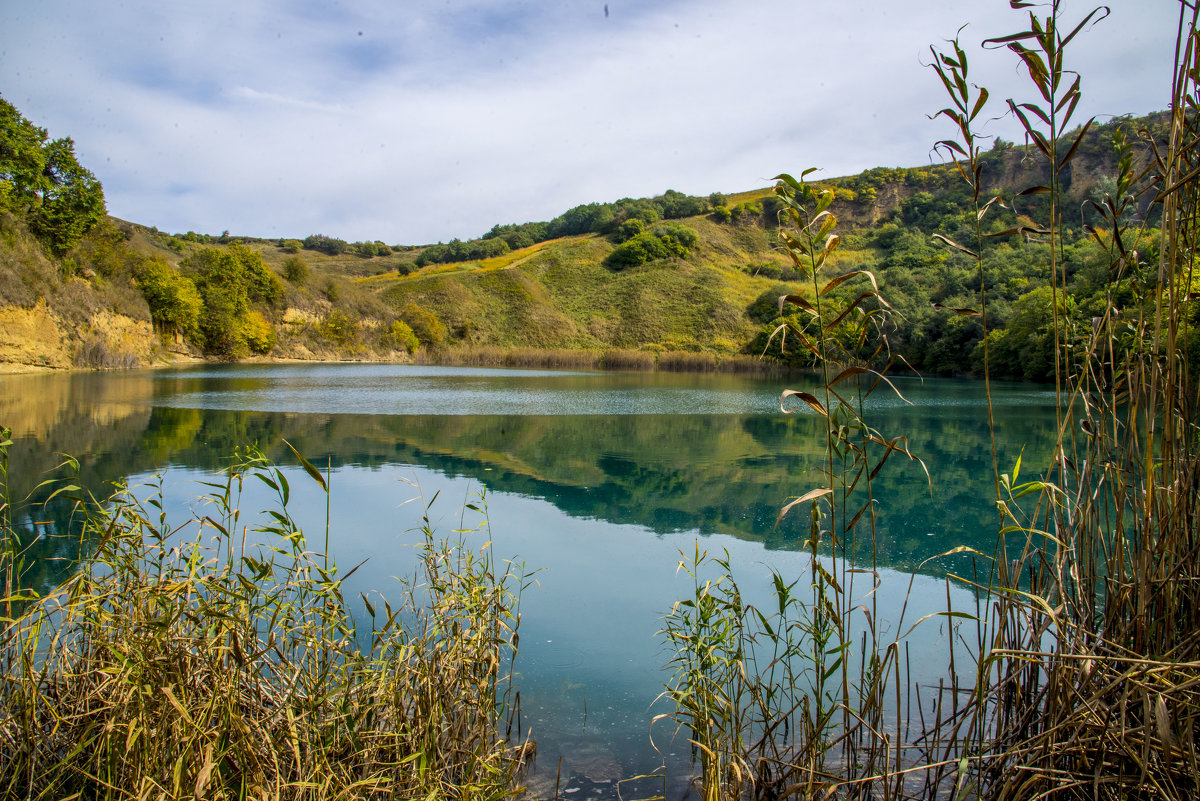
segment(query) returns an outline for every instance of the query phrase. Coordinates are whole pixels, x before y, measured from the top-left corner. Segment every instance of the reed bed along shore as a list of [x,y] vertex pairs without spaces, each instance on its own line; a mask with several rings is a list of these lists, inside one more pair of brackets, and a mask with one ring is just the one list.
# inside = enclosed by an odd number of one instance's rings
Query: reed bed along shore
[[472,346],[447,348],[419,356],[424,363],[454,366],[497,367],[523,369],[599,370],[649,372],[657,370],[667,372],[721,373],[759,375],[777,375],[789,372],[789,368],[779,362],[745,354],[716,354],[704,352],[625,349],[589,350],[527,348],[503,348],[495,346]]
[[[506,726],[512,697],[508,679],[516,644],[519,594],[524,578],[509,565],[500,570],[485,546],[472,548],[465,534],[440,539],[425,525],[421,580],[398,585],[394,598],[354,598],[358,611],[341,594],[342,575],[323,553],[313,551],[287,512],[290,489],[284,474],[250,451],[217,482],[211,482],[196,517],[182,525],[166,520],[159,487],[119,492],[102,506],[81,498],[78,511],[87,553],[73,577],[43,599],[19,588],[21,518],[4,506],[6,598],[0,657],[0,793],[4,798],[171,799],[509,798],[515,791],[521,768],[535,745],[509,741]],[[264,482],[276,496],[277,505],[257,521],[242,516],[238,502],[245,481]],[[325,487],[323,476],[305,462],[312,478]]]

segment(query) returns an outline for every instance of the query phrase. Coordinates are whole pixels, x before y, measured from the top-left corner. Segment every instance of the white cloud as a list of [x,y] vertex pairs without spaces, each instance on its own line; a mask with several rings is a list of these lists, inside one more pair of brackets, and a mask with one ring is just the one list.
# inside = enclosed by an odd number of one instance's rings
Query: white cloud
[[[1011,33],[1024,19],[1001,3],[930,0],[902,5],[885,0],[833,3],[793,0],[735,4],[710,1],[645,3],[594,2],[302,2],[107,5],[50,0],[17,8],[0,34],[0,73],[9,76],[0,92],[54,136],[73,135],[82,159],[104,181],[111,214],[169,230],[300,236],[317,231],[346,238],[418,243],[479,235],[495,223],[548,219],[579,203],[657,194],[669,187],[694,194],[765,186],[774,174],[819,165],[828,175],[925,162],[933,141],[950,134],[947,125],[925,119],[945,101],[928,62],[928,45],[953,35],[961,22],[973,22],[962,34],[980,79],[993,88],[997,102],[1023,86],[1010,54],[976,50],[982,35]],[[1085,79],[1083,113],[1141,113],[1166,106],[1174,0],[1113,3],[1113,16],[1076,40]],[[1019,138],[1009,119],[993,126],[1004,138]]]

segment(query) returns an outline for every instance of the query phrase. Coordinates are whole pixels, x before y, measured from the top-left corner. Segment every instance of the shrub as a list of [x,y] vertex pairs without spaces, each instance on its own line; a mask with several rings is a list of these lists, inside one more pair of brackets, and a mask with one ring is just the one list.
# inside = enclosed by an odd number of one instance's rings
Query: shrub
[[309,269],[307,264],[303,258],[297,255],[294,255],[287,258],[284,262],[284,277],[290,282],[298,286],[306,283],[309,276]]
[[698,241],[698,235],[694,229],[678,223],[667,223],[656,226],[652,231],[645,231],[634,236],[613,250],[604,263],[612,269],[622,269],[643,264],[652,261],[671,257],[686,258]]
[[398,349],[402,348],[411,354],[417,350],[420,344],[412,328],[402,320],[396,320],[391,325],[389,330],[390,346],[394,349]]
[[358,344],[359,332],[358,325],[344,312],[340,309],[333,309],[320,324],[319,331],[324,338],[342,347],[350,347]]
[[180,334],[190,339],[198,338],[199,330],[198,324],[203,301],[194,283],[160,259],[154,259],[145,263],[135,276],[135,282],[146,301],[154,326],[161,334],[174,336]]
[[337,283],[331,278],[326,280],[323,292],[330,303],[336,304],[339,300],[341,296],[341,292]]
[[443,343],[447,334],[446,328],[435,314],[412,303],[408,303],[400,312],[401,319],[415,335],[421,344],[430,347],[436,347]]
[[621,243],[629,240],[645,231],[645,224],[641,219],[633,218],[625,221],[619,226],[616,235],[616,242]]
[[274,347],[277,341],[277,336],[271,323],[258,310],[249,310],[243,320],[242,331],[244,339],[249,349],[254,353],[265,354],[270,352]]
[[321,234],[315,234],[309,236],[304,239],[302,244],[305,249],[315,250],[330,255],[340,255],[345,252],[350,247],[346,241]]

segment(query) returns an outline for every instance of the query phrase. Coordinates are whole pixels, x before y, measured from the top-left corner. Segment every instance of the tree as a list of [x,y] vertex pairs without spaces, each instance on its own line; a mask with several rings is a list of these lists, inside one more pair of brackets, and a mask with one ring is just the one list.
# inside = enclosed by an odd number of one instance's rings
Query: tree
[[401,311],[399,316],[415,335],[421,344],[431,347],[437,347],[445,340],[447,333],[445,326],[435,314],[410,302]]
[[350,246],[346,241],[321,234],[315,234],[309,236],[304,239],[302,244],[305,249],[315,250],[333,256],[340,255],[345,252]]
[[252,352],[263,354],[269,353],[274,347],[277,340],[277,336],[269,321],[258,311],[251,309],[247,313],[243,321],[242,332],[247,345]]
[[146,300],[154,327],[162,334],[172,336],[182,335],[190,339],[197,339],[199,332],[198,324],[202,305],[202,299],[195,285],[191,280],[177,272],[161,259],[151,259],[144,263],[135,276],[135,282]]
[[613,250],[606,259],[605,264],[613,269],[622,269],[673,256],[685,259],[700,238],[694,229],[678,223],[665,223],[655,227],[652,231],[644,231],[633,236]]
[[616,234],[616,239],[618,243],[627,241],[644,232],[645,228],[645,224],[641,219],[635,218],[624,221],[618,228]]
[[56,257],[65,254],[104,217],[106,211],[101,184],[91,172],[80,165],[74,153],[74,143],[69,137],[48,141],[46,131],[30,123],[8,102],[0,98],[0,208],[7,208],[25,217],[31,231]]
[[245,288],[248,299],[272,304],[282,296],[283,288],[281,280],[262,260],[261,254],[241,245],[231,245],[227,250],[238,262],[241,269],[240,280]]
[[396,320],[392,322],[389,331],[390,342],[392,349],[402,348],[411,354],[415,352],[419,346],[419,342],[417,337],[410,326],[401,320]]
[[265,352],[274,346],[274,334],[267,319],[250,308],[251,300],[271,303],[282,294],[282,286],[278,277],[266,267],[258,253],[238,244],[224,248],[198,251],[183,263],[195,276],[195,283],[203,303],[203,312],[199,321],[200,344],[207,353],[234,358],[245,356],[250,351]]

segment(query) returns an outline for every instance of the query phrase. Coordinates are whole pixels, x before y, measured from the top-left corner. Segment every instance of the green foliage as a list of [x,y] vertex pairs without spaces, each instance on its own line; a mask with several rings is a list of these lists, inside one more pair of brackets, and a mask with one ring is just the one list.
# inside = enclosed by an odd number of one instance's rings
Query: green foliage
[[394,320],[389,329],[389,334],[393,348],[406,350],[410,354],[415,353],[419,346],[419,341],[416,335],[410,326],[402,320]]
[[401,321],[406,324],[422,346],[433,348],[440,346],[446,340],[447,332],[445,325],[432,312],[413,303],[407,303],[399,313]]
[[781,317],[780,298],[794,292],[793,288],[783,284],[776,284],[761,293],[747,308],[747,315],[757,323],[769,323]]
[[301,241],[294,239],[284,239],[279,242],[280,249],[289,254],[297,254],[302,250],[303,246]]
[[307,283],[310,272],[307,262],[300,255],[292,255],[285,259],[283,266],[285,279],[299,287]]
[[247,296],[250,301],[272,304],[279,300],[283,292],[283,286],[278,276],[266,265],[258,252],[240,245],[231,245],[229,251],[239,263],[241,279],[245,286]]
[[619,270],[666,258],[686,258],[698,241],[698,234],[693,228],[677,223],[667,223],[657,226],[651,231],[645,231],[635,235],[614,249],[604,262],[612,269]]
[[82,237],[105,217],[105,204],[101,184],[90,171],[80,165],[75,156],[74,143],[69,137],[47,141],[47,133],[24,118],[13,105],[0,98],[0,209],[7,209],[25,218],[31,230],[53,255],[61,256],[71,249]]
[[242,334],[250,351],[259,354],[267,354],[275,347],[277,340],[277,335],[272,325],[259,310],[250,309],[246,314],[242,324]]
[[419,268],[431,264],[481,260],[502,255],[511,249],[507,240],[500,237],[493,237],[464,242],[456,238],[445,244],[432,245],[424,249],[414,261]]
[[250,304],[242,274],[241,264],[234,255],[226,251],[205,250],[197,253],[185,262],[195,274],[195,282],[203,302],[203,313],[199,322],[201,346],[209,354],[236,358],[244,355],[248,349],[242,331],[241,323]]
[[616,242],[621,243],[641,234],[645,231],[645,223],[640,219],[634,218],[625,221],[621,224],[614,235]]
[[313,250],[333,256],[344,254],[348,250],[349,245],[346,241],[321,234],[315,234],[309,236],[304,239],[302,244],[305,249]]
[[[988,335],[992,364],[997,374],[1037,381],[1051,381],[1054,377],[1055,347],[1055,317],[1053,290],[1048,286],[1041,286],[1023,295],[1014,303],[1005,329],[991,331]],[[1076,308],[1074,300],[1068,296],[1059,298],[1059,315],[1064,323],[1072,319]]]
[[272,303],[282,295],[282,286],[279,279],[263,262],[259,254],[239,245],[232,245],[226,248],[199,250],[182,264],[193,276],[203,304],[203,310],[198,323],[201,347],[208,353],[229,358],[239,358],[251,351],[264,352],[274,346],[273,333],[267,333],[271,325],[260,315],[252,321],[249,315],[251,302]]
[[199,322],[202,305],[202,299],[194,283],[161,259],[151,259],[144,263],[135,275],[135,280],[148,305],[155,328],[163,334],[172,336],[181,335],[193,341],[199,336]]
[[322,320],[319,330],[323,337],[341,347],[353,350],[357,349],[359,344],[359,326],[342,309],[334,309]]
[[365,241],[354,243],[347,249],[354,254],[364,258],[372,258],[378,256],[383,257],[391,254],[391,247],[380,241]]

